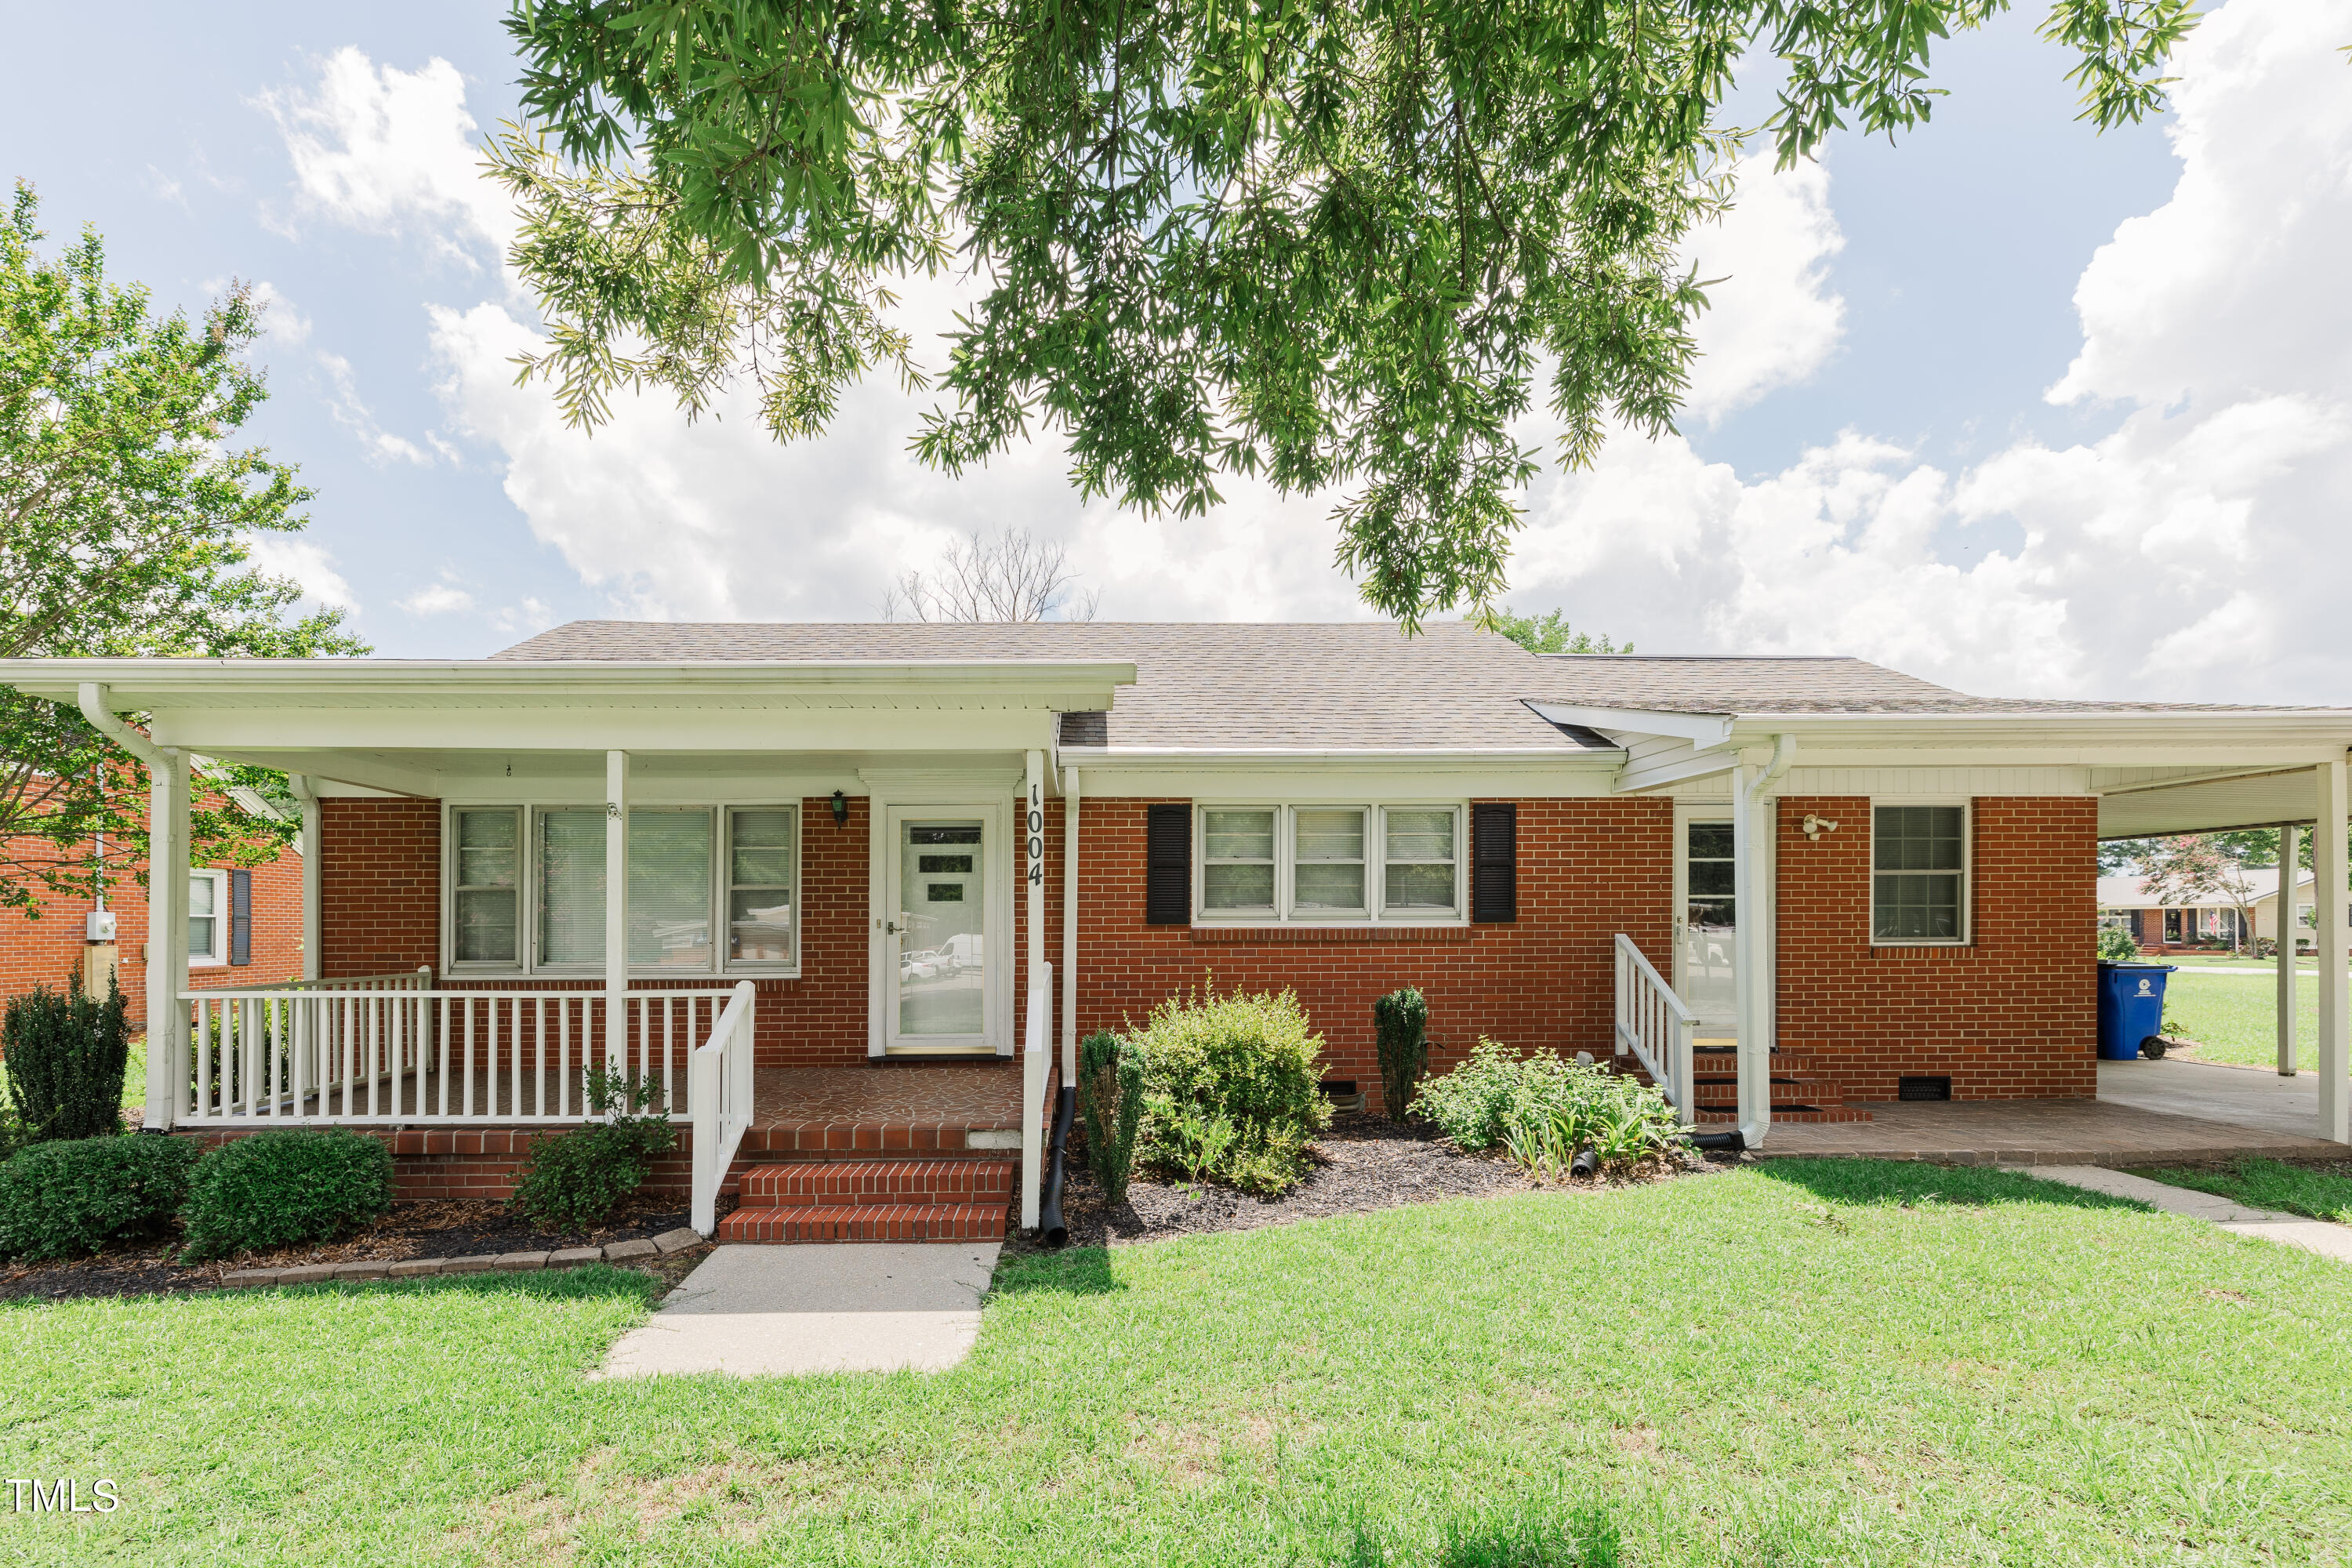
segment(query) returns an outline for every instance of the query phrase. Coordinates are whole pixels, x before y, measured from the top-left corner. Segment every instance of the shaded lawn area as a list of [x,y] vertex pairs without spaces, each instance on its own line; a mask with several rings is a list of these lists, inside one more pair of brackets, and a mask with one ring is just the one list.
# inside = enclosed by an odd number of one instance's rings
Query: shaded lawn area
[[1475,1548],[1532,1529],[1624,1563],[1999,1563],[2314,1562],[2352,1540],[2352,1269],[2011,1173],[1856,1163],[1778,1163],[1601,1194],[1528,1194],[1018,1260],[1001,1271],[973,1358],[948,1374],[589,1383],[581,1376],[646,1309],[645,1281],[616,1270],[0,1309],[0,1393],[10,1474],[116,1478],[125,1503],[110,1516],[0,1515],[11,1562],[510,1563],[1423,1563],[1496,1560]]
[[2174,1185],[2220,1195],[2242,1204],[2352,1225],[2352,1162],[2316,1166],[2299,1166],[2268,1159],[2246,1159],[2220,1170],[2153,1167],[2136,1169],[2133,1173]]
[[[2275,1029],[2276,998],[2272,978],[2264,975],[2202,974],[2185,969],[2168,978],[2165,1010],[2200,1047],[2182,1059],[2275,1068],[2277,1058]],[[2316,1070],[2316,975],[2308,972],[2298,977],[2296,1033],[2298,1068],[2304,1071]]]

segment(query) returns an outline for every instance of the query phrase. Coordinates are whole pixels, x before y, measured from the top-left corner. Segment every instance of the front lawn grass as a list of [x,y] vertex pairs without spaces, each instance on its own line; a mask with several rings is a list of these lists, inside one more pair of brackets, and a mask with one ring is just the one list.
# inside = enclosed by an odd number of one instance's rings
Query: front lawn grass
[[[2184,969],[2168,977],[2165,1011],[2200,1047],[2182,1059],[2275,1068],[2277,1058],[2275,1026],[2278,1007],[2271,976],[2196,973]],[[2296,988],[2296,1035],[2298,1070],[2316,1070],[2316,975],[2305,973]]]
[[2308,1168],[2266,1159],[2245,1159],[2220,1170],[2161,1168],[2139,1168],[2133,1173],[2173,1185],[2221,1195],[2247,1205],[2284,1211],[2352,1225],[2352,1163]]
[[108,1516],[0,1515],[0,1549],[13,1563],[1221,1564],[1474,1562],[1790,1564],[2332,1562],[2352,1538],[2352,1272],[2331,1261],[2010,1173],[1858,1163],[1780,1162],[1603,1194],[1531,1193],[1007,1262],[971,1360],[950,1373],[585,1382],[609,1343],[648,1310],[645,1281],[613,1270],[0,1309],[6,1475],[115,1478],[126,1500]]

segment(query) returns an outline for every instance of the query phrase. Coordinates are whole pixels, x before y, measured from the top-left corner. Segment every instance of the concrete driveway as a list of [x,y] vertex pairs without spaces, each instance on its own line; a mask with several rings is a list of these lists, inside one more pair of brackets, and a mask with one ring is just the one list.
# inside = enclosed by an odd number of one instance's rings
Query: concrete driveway
[[2098,1099],[2103,1102],[2312,1138],[2322,1137],[2317,1107],[2318,1079],[2312,1072],[2284,1079],[2273,1069],[2232,1067],[2168,1058],[2098,1062]]

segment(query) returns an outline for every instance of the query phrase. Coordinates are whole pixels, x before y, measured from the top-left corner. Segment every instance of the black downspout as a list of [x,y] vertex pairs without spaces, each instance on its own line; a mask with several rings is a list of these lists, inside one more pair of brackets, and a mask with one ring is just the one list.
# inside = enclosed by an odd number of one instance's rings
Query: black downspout
[[1066,1147],[1075,1115],[1076,1094],[1073,1086],[1059,1089],[1048,1150],[1048,1163],[1041,1194],[1039,1235],[1046,1247],[1058,1248],[1066,1245],[1069,1234],[1062,1214]]

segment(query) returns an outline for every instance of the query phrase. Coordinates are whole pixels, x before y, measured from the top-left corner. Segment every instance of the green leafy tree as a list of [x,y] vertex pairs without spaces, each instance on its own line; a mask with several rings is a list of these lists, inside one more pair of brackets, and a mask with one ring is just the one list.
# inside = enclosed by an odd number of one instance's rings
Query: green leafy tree
[[[1451,606],[1486,621],[1504,585],[1517,493],[1539,465],[1512,431],[1544,398],[1567,466],[1590,465],[1611,429],[1666,433],[1687,386],[1706,289],[1683,259],[1685,237],[1724,210],[1747,132],[1724,121],[1736,60],[1769,58],[1786,73],[1764,133],[1787,165],[1843,127],[1893,135],[1928,118],[1930,46],[2007,10],[2008,0],[1337,0],[1313,5],[1211,0],[824,0],[785,5],[713,0],[518,0],[507,24],[521,53],[525,126],[507,128],[489,158],[525,219],[510,259],[539,293],[552,338],[520,371],[552,383],[569,419],[593,427],[618,389],[667,389],[691,416],[741,376],[780,439],[822,430],[846,384],[879,368],[929,385],[896,317],[896,283],[955,264],[977,281],[915,450],[954,474],[1041,430],[1064,438],[1083,495],[1199,514],[1230,476],[1263,476],[1284,492],[1338,491],[1339,559],[1370,604],[1412,628]],[[2194,21],[2189,0],[2056,0],[2042,32],[2074,55],[2085,117],[2106,128],[2160,106],[2164,61]]]
[[1557,608],[1540,615],[1517,615],[1507,609],[1496,612],[1493,618],[1494,629],[1535,654],[1631,654],[1635,650],[1630,642],[1619,646],[1606,635],[1574,631],[1567,622],[1564,611]]
[[[153,315],[145,289],[107,281],[102,241],[92,230],[54,258],[42,255],[35,192],[21,181],[0,234],[0,657],[142,656],[288,657],[365,652],[334,611],[299,615],[299,586],[252,564],[251,539],[303,529],[309,491],[263,448],[236,447],[236,435],[267,395],[262,377],[240,355],[260,331],[259,307],[249,288],[236,285],[198,321]],[[92,889],[146,865],[146,771],[67,708],[0,689],[0,904],[36,912],[43,891]],[[276,775],[253,768],[213,767],[192,813],[192,856],[203,863],[256,864],[276,854],[292,832],[290,822],[241,810],[222,796],[232,786],[283,793]]]

